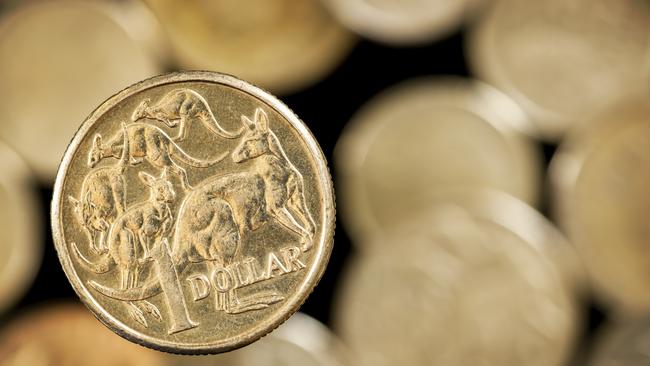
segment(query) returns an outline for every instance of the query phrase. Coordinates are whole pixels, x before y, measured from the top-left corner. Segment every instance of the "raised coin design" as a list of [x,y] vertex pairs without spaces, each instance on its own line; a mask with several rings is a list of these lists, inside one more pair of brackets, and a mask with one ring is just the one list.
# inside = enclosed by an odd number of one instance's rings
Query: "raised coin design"
[[59,170],[52,205],[52,224],[56,247],[65,272],[82,300],[104,324],[127,339],[157,349],[178,353],[218,353],[250,344],[279,325],[300,307],[321,276],[331,253],[334,217],[333,191],[325,159],[315,139],[294,113],[273,96],[234,77],[208,72],[183,72],[153,78],[134,85],[107,100],[87,118],[69,146]]

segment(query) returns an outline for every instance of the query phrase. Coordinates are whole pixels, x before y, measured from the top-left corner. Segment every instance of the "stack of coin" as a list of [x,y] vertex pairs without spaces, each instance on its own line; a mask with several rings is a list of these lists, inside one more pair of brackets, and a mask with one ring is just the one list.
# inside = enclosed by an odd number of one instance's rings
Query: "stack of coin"
[[472,364],[495,365],[564,365],[571,356],[579,324],[576,307],[582,284],[581,265],[570,245],[548,220],[528,205],[538,203],[541,175],[541,157],[529,135],[534,130],[524,111],[510,98],[493,88],[477,81],[458,79],[422,79],[400,86],[376,98],[360,111],[343,133],[335,153],[342,218],[360,251],[357,259],[348,268],[335,309],[338,329],[351,348],[356,362],[361,365],[459,365]]
[[112,95],[132,83],[160,73],[161,69],[157,62],[141,43],[135,38],[117,17],[119,13],[106,2],[70,1],[63,0],[38,2],[16,7],[5,14],[0,22],[0,118],[4,127],[0,129],[0,137],[11,144],[25,159],[44,183],[51,183],[65,148],[81,120],[108,95]]
[[77,304],[50,304],[22,315],[0,331],[0,364],[4,366],[72,366],[90,365],[105,366],[115,365],[152,366],[165,366],[165,356],[158,352],[142,348],[116,336],[102,325],[82,306]]
[[583,119],[585,115],[592,115],[632,92],[647,87],[649,82],[650,26],[650,7],[647,2],[634,0],[549,0],[539,1],[517,0],[495,0],[489,10],[483,15],[473,31],[468,47],[469,59],[473,69],[479,76],[508,93],[522,106],[535,122],[537,135],[548,140],[558,140],[573,125]]
[[650,260],[647,253],[650,248],[650,222],[648,218],[650,207],[650,106],[647,95],[632,99],[586,122],[562,144],[551,165],[551,176],[553,185],[555,216],[579,251],[592,280],[593,285],[601,301],[623,313],[640,313],[650,310],[650,284],[647,279],[650,272]]
[[0,166],[2,170],[0,177],[0,313],[4,312],[14,304],[27,290],[38,270],[42,255],[41,228],[43,224],[35,195],[35,183],[33,175],[19,156],[7,145],[0,143]]
[[260,0],[243,2],[236,0],[192,0],[179,2],[174,0],[145,0],[165,26],[174,54],[174,61],[183,69],[198,69],[219,71],[235,75],[277,93],[287,93],[297,90],[315,82],[337,65],[349,51],[354,42],[354,37],[335,22],[316,0]]
[[276,330],[268,336],[249,346],[226,354],[214,355],[201,357],[193,356],[168,356],[168,366],[342,366],[349,365],[345,350],[338,340],[325,326],[314,319],[302,313],[296,313]]

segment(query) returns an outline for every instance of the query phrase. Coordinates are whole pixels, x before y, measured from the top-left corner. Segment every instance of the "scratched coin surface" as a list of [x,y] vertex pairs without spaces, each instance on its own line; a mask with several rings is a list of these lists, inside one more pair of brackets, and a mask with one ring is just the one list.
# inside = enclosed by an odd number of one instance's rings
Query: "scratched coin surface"
[[77,366],[86,365],[109,366],[117,365],[128,366],[166,366],[164,354],[140,347],[116,336],[104,327],[80,304],[51,304],[32,310],[22,315],[0,330],[0,364],[4,366]]
[[105,325],[129,340],[164,351],[190,354],[223,352],[249,344],[281,324],[304,302],[324,271],[332,246],[334,215],[333,191],[325,159],[316,140],[297,116],[273,96],[234,77],[208,72],[183,72],[157,77],[138,83],[107,100],[86,119],[68,147],[57,176],[52,205],[52,227],[58,254],[69,280],[82,300]]
[[145,50],[117,20],[108,5],[100,2],[68,1],[44,1],[17,7],[5,15],[0,22],[0,119],[2,123],[0,137],[12,145],[25,159],[41,180],[49,183],[53,180],[60,158],[82,119],[108,95],[112,94],[135,82],[159,73],[160,69]]
[[307,366],[347,366],[346,354],[338,339],[322,324],[316,320],[302,313],[296,313],[272,333],[250,346],[224,354],[204,356],[205,357],[170,355],[168,366]]
[[390,234],[378,239],[388,241],[382,246],[391,248],[361,257],[350,266],[336,305],[336,329],[340,331],[343,341],[350,346],[356,365],[471,365],[518,366],[522,365],[559,366],[565,364],[574,340],[576,321],[572,297],[556,269],[545,255],[523,237],[487,217],[453,205],[413,217],[410,222],[392,230]]
[[427,196],[435,193],[443,197],[449,188],[490,188],[506,192],[532,204],[537,200],[541,161],[539,152],[524,134],[529,124],[521,109],[505,95],[484,84],[460,78],[442,79],[417,79],[393,88],[377,97],[359,111],[344,130],[337,144],[334,155],[338,176],[338,189],[345,228],[355,241],[360,243],[391,225],[402,217],[407,217]]
[[236,75],[277,93],[292,92],[317,81],[336,66],[351,49],[354,42],[352,34],[337,24],[317,0],[249,0],[244,2],[237,0],[190,0],[181,2],[174,0],[146,0],[151,9],[158,15],[167,31],[176,60],[182,68],[214,70]]
[[631,0],[554,0],[538,1],[516,0],[497,0],[472,32],[468,46],[469,60],[474,71],[481,77],[515,98],[534,119],[538,135],[547,139],[556,139],[562,136],[567,129],[587,114],[592,113],[632,90],[647,87],[650,63],[650,7],[647,1]]
[[361,35],[377,41],[392,44],[415,44],[430,41],[444,37],[456,29],[464,19],[470,9],[478,1],[472,0],[438,0],[434,1],[426,0],[322,0],[340,22]]
[[26,292],[38,269],[42,254],[42,245],[39,227],[43,224],[39,210],[36,194],[37,190],[33,175],[19,156],[4,143],[0,143],[0,166],[2,170],[0,177],[0,313],[8,308]]
[[620,311],[643,312],[650,310],[650,284],[647,279],[650,272],[650,261],[648,255],[650,248],[650,224],[648,220],[650,209],[650,108],[647,102],[648,97],[644,96],[617,106],[593,120],[588,121],[562,144],[551,164],[551,172],[555,216],[579,251],[592,280],[594,288],[602,301]]
[[599,334],[595,343],[595,349],[588,365],[593,366],[638,366],[650,364],[650,319],[647,315],[641,318],[633,318],[606,326]]

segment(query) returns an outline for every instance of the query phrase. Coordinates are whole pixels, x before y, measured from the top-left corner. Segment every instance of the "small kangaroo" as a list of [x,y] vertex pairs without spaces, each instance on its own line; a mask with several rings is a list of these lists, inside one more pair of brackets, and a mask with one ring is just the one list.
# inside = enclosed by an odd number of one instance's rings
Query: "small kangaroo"
[[[109,254],[103,257],[99,263],[93,263],[84,257],[79,251],[77,247],[73,245],[73,253],[86,268],[97,273],[105,273],[117,266],[120,272],[121,290],[128,290],[137,287],[140,266],[149,260],[149,251],[155,245],[159,245],[161,241],[169,236],[174,222],[170,204],[174,201],[176,194],[167,175],[167,169],[163,169],[161,176],[157,178],[140,171],[138,175],[141,180],[150,190],[150,197],[145,201],[135,204],[118,217],[111,227],[107,238]],[[143,311],[135,302],[128,302],[130,315],[137,321],[146,327],[147,325]],[[159,310],[152,304],[143,300],[141,305],[145,311],[151,314],[158,320],[162,319]]]
[[112,223],[116,217],[124,212],[126,203],[125,188],[125,181],[123,177],[123,173],[127,164],[128,143],[125,133],[123,143],[123,153],[119,163],[115,166],[98,168],[91,171],[83,181],[79,200],[72,196],[67,196],[73,206],[73,210],[77,218],[90,237],[90,249],[101,255],[106,252],[105,237]]
[[213,165],[221,161],[227,156],[228,152],[222,154],[214,160],[210,161],[202,160],[191,157],[178,146],[164,131],[153,125],[142,123],[131,123],[108,142],[107,146],[103,146],[102,137],[99,133],[94,136],[92,147],[88,159],[88,166],[93,167],[105,158],[120,158],[123,154],[123,145],[118,142],[128,139],[128,157],[130,165],[136,165],[141,163],[145,160],[155,167],[161,169],[166,168],[178,175],[184,190],[191,190],[185,169],[178,165],[172,158],[175,158],[191,166],[202,168]]
[[173,138],[176,141],[181,141],[185,139],[187,131],[187,124],[192,120],[199,119],[209,129],[214,133],[221,137],[229,139],[237,138],[241,134],[242,129],[235,133],[225,130],[217,121],[207,102],[200,94],[193,90],[189,89],[174,89],[166,94],[155,104],[151,106],[151,100],[147,99],[143,100],[134,111],[132,115],[132,121],[136,121],[144,118],[154,119],[162,122],[171,127],[179,126],[179,131],[177,136]]

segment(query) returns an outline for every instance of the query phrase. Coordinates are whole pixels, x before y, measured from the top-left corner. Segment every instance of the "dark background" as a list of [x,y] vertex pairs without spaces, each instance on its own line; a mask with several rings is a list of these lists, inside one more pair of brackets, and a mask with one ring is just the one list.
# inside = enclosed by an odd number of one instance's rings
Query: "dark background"
[[[308,126],[315,135],[328,159],[335,183],[336,173],[333,166],[332,153],[340,133],[347,122],[360,107],[378,93],[391,86],[414,77],[436,75],[451,75],[470,76],[463,47],[464,32],[459,32],[432,44],[414,47],[393,48],[362,40],[354,47],[346,59],[331,73],[317,84],[294,94],[279,96]],[[63,272],[55,251],[49,224],[49,216],[52,187],[42,186],[34,189],[40,189],[44,227],[45,247],[42,265],[35,281],[26,295],[3,319],[7,320],[34,305],[41,304],[54,300],[66,300],[79,301]],[[300,310],[331,326],[332,308],[338,281],[343,279],[342,275],[346,264],[354,254],[354,249],[339,219],[336,230],[334,250],[327,269],[320,283]],[[587,298],[584,302],[584,330],[577,356],[589,350],[594,332],[604,320],[604,313]],[[541,144],[547,164],[555,150],[555,146]],[[541,210],[544,214],[548,213],[548,192],[544,192],[544,199]]]

